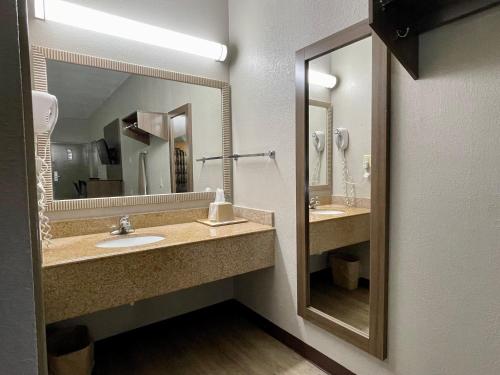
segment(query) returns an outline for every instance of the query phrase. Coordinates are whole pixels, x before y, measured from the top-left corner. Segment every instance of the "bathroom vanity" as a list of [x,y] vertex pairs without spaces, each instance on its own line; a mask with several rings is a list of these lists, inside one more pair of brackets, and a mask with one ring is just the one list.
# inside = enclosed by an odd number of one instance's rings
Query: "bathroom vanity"
[[[39,175],[44,191],[42,219],[40,223],[44,241],[42,269],[46,323],[51,323],[138,301],[273,266],[275,236],[271,212],[234,207],[234,215],[248,221],[214,228],[196,221],[208,218],[208,204],[214,200],[216,189],[223,189],[227,203],[232,201],[232,173],[234,160],[247,155],[233,154],[232,146],[230,88],[227,82],[161,69],[39,46],[32,46],[34,88],[39,91],[49,91],[59,98],[60,116],[53,133],[39,134],[37,138],[37,153],[47,159]],[[136,232],[112,237],[110,228],[118,222],[117,212],[128,213]],[[96,198],[88,193],[90,186],[118,180],[118,188]],[[89,93],[94,93],[100,100],[93,100]],[[54,238],[49,246],[47,238]]]
[[[208,210],[184,210],[169,212],[137,215],[137,222],[141,227],[132,234],[113,236],[108,233],[94,233],[74,236],[75,231],[81,228],[81,233],[94,232],[107,221],[113,221],[117,218],[108,218],[95,220],[87,219],[54,222],[54,232],[62,237],[53,239],[50,247],[43,249],[43,278],[46,323],[50,323],[126,304],[237,275],[273,266],[275,233],[272,224],[272,212],[235,208],[239,216],[247,216],[255,221],[217,227],[212,227],[190,220],[194,217],[206,215]],[[157,236],[165,239],[149,244],[128,247],[106,248],[96,246],[104,241],[129,238],[138,238],[142,236]],[[160,221],[175,222],[176,218],[180,222],[150,227]]]

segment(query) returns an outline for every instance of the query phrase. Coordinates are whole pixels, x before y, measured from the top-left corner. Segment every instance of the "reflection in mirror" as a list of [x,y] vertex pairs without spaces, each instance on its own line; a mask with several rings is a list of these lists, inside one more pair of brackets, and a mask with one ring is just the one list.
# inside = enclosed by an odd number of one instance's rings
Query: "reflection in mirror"
[[331,150],[332,144],[331,140],[332,132],[332,108],[331,103],[317,100],[309,100],[309,140],[311,143],[309,150],[309,184],[316,190],[322,188],[327,190],[331,190]]
[[[322,140],[323,134],[328,135],[328,122],[319,108],[309,105],[309,198],[309,248],[310,306],[342,322],[368,338],[369,332],[370,235],[370,190],[372,74],[372,38],[368,37],[310,61],[307,70],[333,75],[337,78],[337,84],[332,89],[310,84],[309,89],[309,100],[316,102],[327,102],[332,108],[332,132],[333,140],[330,153],[325,153],[329,141]],[[330,172],[333,184],[328,184],[327,177]],[[316,189],[317,185],[323,185],[323,189]]]
[[48,90],[59,99],[59,120],[51,136],[51,150],[53,177],[54,200],[205,191],[223,187],[223,166],[221,160],[213,160],[207,163],[197,162],[200,157],[220,156],[222,152],[222,102],[220,89],[62,62],[47,59],[47,72]]

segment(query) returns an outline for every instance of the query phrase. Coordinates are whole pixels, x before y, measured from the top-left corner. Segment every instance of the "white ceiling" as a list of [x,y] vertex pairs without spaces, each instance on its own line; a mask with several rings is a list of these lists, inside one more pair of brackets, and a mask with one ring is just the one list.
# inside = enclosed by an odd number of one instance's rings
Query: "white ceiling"
[[59,118],[88,119],[101,105],[129,76],[129,74],[120,72],[78,65],[48,60],[47,63],[48,91],[57,97],[59,105]]

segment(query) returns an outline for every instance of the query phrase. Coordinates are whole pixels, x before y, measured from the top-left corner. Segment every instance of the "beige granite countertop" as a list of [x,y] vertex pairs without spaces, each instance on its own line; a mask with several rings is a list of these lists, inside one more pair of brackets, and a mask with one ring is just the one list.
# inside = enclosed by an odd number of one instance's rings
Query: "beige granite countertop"
[[309,210],[309,222],[312,223],[321,222],[349,217],[360,215],[369,214],[371,210],[366,208],[353,207],[349,207],[344,205],[332,204],[327,205],[323,205],[317,206],[317,210],[336,210],[345,212],[340,214],[333,214],[329,215],[319,214],[315,214],[313,210]]
[[334,210],[345,211],[341,214],[323,215],[315,214],[310,211],[309,239],[310,243],[309,249],[310,255],[317,254],[370,240],[370,210],[365,208],[351,207],[335,204],[324,205],[318,206],[319,210]]
[[50,268],[70,264],[79,263],[97,259],[156,250],[161,250],[171,247],[233,237],[275,230],[272,226],[249,222],[217,227],[211,227],[195,222],[183,223],[137,229],[134,233],[126,236],[149,235],[160,235],[166,238],[156,243],[130,247],[116,248],[99,248],[94,245],[100,241],[118,238],[121,236],[113,236],[108,233],[93,234],[53,239],[51,245],[42,251],[42,268]]

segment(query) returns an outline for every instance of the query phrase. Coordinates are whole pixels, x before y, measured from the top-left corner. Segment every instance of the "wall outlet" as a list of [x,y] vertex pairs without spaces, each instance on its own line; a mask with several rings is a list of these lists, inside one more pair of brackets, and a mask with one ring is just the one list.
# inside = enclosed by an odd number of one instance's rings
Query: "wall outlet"
[[369,155],[363,155],[363,168],[365,171],[369,171],[367,170],[371,169],[371,154],[367,154]]

